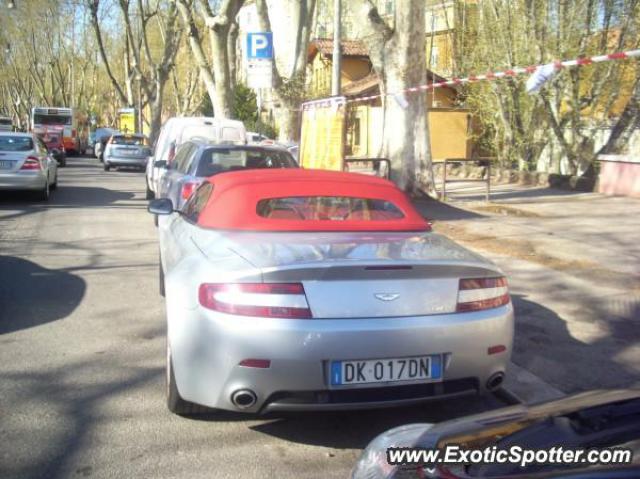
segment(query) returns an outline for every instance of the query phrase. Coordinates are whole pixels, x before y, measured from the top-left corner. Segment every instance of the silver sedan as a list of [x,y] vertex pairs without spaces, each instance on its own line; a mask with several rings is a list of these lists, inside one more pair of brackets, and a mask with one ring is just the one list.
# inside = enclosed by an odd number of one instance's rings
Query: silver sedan
[[151,201],[149,211],[160,216],[161,292],[165,294],[168,326],[167,357],[168,406],[173,413],[195,413],[200,406],[257,413],[298,410],[330,410],[405,405],[428,400],[485,392],[501,386],[513,345],[513,312],[505,277],[494,264],[433,232],[402,192],[384,179],[349,173],[290,169],[223,172],[208,179],[197,189],[181,211],[175,211],[170,198]]
[[107,143],[104,151],[103,160],[103,167],[105,171],[109,171],[113,167],[130,167],[140,169],[144,169],[151,152],[147,139],[144,135],[136,134],[132,135],[118,134],[114,134]]
[[37,192],[39,199],[47,201],[51,190],[57,188],[58,169],[56,160],[52,158],[42,140],[32,133],[18,133],[0,132],[0,190],[28,190]]

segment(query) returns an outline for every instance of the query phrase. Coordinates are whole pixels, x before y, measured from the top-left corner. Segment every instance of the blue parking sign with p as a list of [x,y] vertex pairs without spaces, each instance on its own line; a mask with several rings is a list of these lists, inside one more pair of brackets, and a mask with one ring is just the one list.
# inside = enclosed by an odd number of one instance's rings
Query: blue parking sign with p
[[247,59],[273,59],[273,51],[272,32],[259,32],[257,33],[247,33]]

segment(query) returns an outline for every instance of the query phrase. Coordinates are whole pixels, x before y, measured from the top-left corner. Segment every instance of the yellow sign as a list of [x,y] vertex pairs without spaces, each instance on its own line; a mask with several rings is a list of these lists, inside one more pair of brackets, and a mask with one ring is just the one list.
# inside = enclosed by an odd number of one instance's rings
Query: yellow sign
[[118,110],[118,130],[123,133],[127,133],[131,134],[136,132],[136,112],[134,108],[130,108]]
[[312,169],[342,170],[344,156],[346,103],[344,97],[334,97],[326,99],[311,101],[303,104],[300,153],[300,167]]

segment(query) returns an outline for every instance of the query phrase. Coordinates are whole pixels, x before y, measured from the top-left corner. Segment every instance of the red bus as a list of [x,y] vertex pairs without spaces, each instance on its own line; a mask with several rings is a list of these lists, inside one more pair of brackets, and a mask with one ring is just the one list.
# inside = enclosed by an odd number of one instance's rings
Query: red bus
[[87,148],[89,124],[88,123],[88,116],[71,108],[61,107],[33,107],[31,113],[31,130],[36,134],[41,135],[48,132],[62,135],[64,147],[67,153],[71,155],[76,154],[83,154]]

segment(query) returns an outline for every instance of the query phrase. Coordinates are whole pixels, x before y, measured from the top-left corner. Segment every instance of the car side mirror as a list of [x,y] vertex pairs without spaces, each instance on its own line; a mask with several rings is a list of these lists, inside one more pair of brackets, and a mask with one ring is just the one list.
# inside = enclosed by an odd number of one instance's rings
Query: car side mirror
[[157,168],[161,168],[166,169],[168,168],[168,164],[166,160],[158,160],[154,162],[154,167]]
[[168,215],[174,213],[174,208],[171,199],[165,198],[155,199],[150,201],[148,207],[148,212],[153,214],[160,215]]

